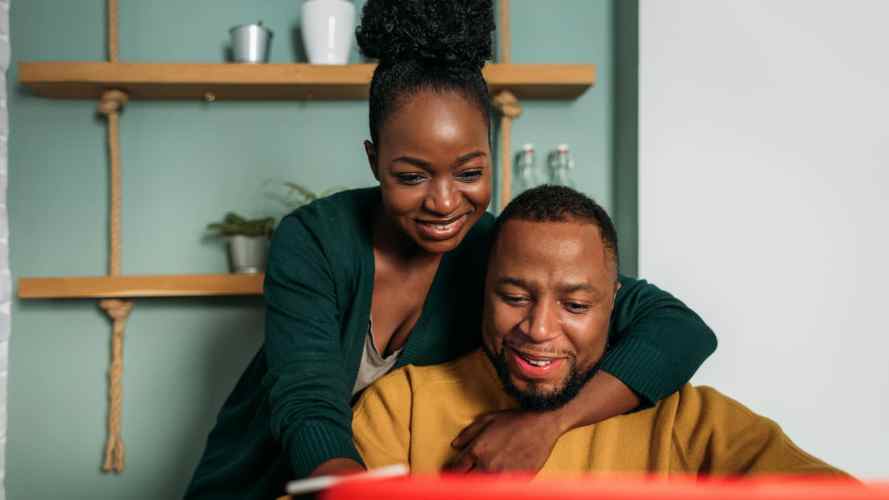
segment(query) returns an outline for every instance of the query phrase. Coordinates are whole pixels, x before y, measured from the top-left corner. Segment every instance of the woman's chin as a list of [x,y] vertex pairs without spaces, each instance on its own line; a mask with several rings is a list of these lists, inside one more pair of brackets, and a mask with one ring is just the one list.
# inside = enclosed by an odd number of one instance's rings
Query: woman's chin
[[462,236],[446,240],[428,240],[420,238],[415,239],[416,244],[424,251],[430,254],[442,254],[447,253],[457,248],[462,241]]

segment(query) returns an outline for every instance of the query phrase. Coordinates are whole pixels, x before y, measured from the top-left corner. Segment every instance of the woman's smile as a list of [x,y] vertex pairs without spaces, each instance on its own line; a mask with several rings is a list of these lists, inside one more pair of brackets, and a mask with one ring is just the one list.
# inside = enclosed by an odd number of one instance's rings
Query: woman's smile
[[448,240],[460,234],[474,210],[471,209],[459,215],[446,219],[415,219],[417,226],[417,231],[423,238],[432,240],[441,241]]

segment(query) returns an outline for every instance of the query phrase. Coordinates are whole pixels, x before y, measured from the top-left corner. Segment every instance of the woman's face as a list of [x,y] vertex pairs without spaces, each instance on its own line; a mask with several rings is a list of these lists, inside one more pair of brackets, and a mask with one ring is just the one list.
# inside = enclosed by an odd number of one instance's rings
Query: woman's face
[[413,96],[386,119],[379,132],[378,144],[365,143],[369,161],[375,176],[380,183],[385,213],[399,230],[426,252],[443,253],[455,249],[488,207],[491,195],[491,153],[488,138],[488,127],[478,107],[459,94],[452,92],[422,91]]

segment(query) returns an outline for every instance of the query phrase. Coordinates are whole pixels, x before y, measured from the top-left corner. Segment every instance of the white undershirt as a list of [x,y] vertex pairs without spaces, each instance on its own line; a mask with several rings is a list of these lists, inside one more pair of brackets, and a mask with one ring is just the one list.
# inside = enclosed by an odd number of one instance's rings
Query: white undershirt
[[353,396],[387,373],[394,367],[403,348],[398,350],[384,358],[378,351],[373,338],[372,327],[372,323],[369,321],[368,332],[365,339],[365,343],[359,368],[352,393]]

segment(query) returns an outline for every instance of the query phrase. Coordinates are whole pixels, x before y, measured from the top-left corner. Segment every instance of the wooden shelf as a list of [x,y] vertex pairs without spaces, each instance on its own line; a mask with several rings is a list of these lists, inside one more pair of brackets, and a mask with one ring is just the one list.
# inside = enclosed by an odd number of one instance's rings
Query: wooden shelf
[[[125,90],[131,99],[205,99],[228,100],[365,99],[375,64],[343,65],[273,64],[110,63],[106,62],[19,62],[19,82],[39,96],[66,99],[97,99],[107,88]],[[574,99],[595,83],[596,69],[592,64],[558,65],[554,64],[489,64],[483,70],[492,92],[508,89],[521,99]]]
[[24,299],[123,298],[156,297],[177,297],[255,295],[262,295],[263,274],[206,274],[202,275],[166,275],[71,277],[20,278],[18,297]]

